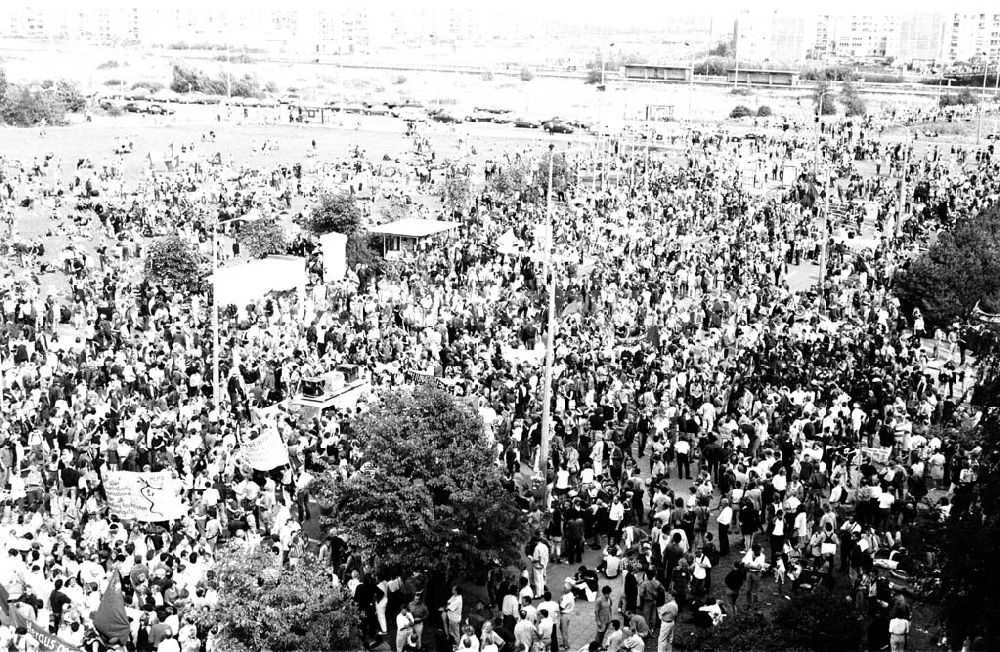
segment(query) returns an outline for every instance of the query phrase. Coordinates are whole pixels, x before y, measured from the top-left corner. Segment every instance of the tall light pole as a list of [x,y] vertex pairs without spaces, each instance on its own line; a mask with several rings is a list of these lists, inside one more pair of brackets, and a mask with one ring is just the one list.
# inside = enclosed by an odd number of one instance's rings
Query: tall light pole
[[554,332],[556,323],[555,314],[555,267],[553,259],[553,251],[554,239],[552,213],[552,196],[554,144],[549,143],[548,182],[546,204],[546,223],[547,227],[546,260],[545,266],[548,291],[545,362],[543,376],[543,387],[540,444],[536,470],[541,474],[543,481],[547,483],[552,395],[552,381],[554,361]]
[[213,252],[212,258],[213,262],[212,322],[213,340],[213,406],[221,417],[220,399],[221,395],[219,355],[220,345],[219,322],[219,300],[217,294],[218,285],[215,281],[215,276],[218,272],[218,216],[213,226],[213,238],[212,242]]
[[[821,311],[825,306],[825,290],[824,285],[825,281],[826,263],[828,240],[828,225],[830,188],[832,179],[828,177],[827,186],[824,201],[825,206],[822,210],[821,233],[821,245],[819,267],[819,302]],[[824,98],[831,91],[827,90],[820,94],[817,110],[815,147],[814,152],[814,171],[813,178],[814,184],[818,185],[818,169],[820,154],[820,141],[819,120],[822,113]]]
[[989,54],[983,51],[984,61],[983,81],[982,88],[982,93],[979,110],[976,143],[977,147],[980,143],[983,115],[985,111],[986,95],[986,88],[989,69]]
[[689,47],[690,66],[688,114],[688,119],[693,121],[693,108],[692,110],[693,100],[694,74],[694,50],[693,45],[689,42],[685,42],[685,45]]

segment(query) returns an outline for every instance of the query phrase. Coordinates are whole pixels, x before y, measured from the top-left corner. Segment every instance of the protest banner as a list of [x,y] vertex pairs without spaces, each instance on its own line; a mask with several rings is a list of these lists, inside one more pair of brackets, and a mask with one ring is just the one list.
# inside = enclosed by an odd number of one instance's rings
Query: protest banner
[[261,434],[255,440],[243,439],[240,444],[240,453],[242,460],[255,470],[267,471],[289,463],[288,449],[275,428],[265,428]]
[[116,471],[108,473],[104,481],[109,507],[112,513],[123,519],[151,522],[167,521],[181,518],[187,511],[181,500],[178,490],[179,482],[164,472],[139,472]]

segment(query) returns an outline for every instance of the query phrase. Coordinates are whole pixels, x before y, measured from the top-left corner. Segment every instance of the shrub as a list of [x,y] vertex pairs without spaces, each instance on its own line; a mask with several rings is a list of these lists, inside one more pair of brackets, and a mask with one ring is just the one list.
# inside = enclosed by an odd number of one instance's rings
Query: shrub
[[753,94],[753,90],[747,86],[741,87],[737,86],[730,89],[729,94],[737,96],[749,96]]
[[586,82],[588,84],[599,84],[601,80],[602,73],[600,69],[589,69],[587,73]]
[[84,110],[86,106],[86,99],[81,90],[79,84],[66,80],[61,80],[54,86],[54,91],[59,100],[68,112],[77,113]]
[[134,83],[131,87],[132,90],[145,89],[151,93],[155,93],[163,90],[165,86],[162,82],[150,81],[141,81]]
[[269,93],[276,93],[279,91],[279,87],[276,82],[272,80],[265,83],[264,90]]
[[124,110],[119,106],[115,105],[112,105],[104,111],[108,116],[115,117],[119,117],[124,114]]
[[843,84],[840,94],[840,100],[845,108],[845,113],[848,117],[863,116],[866,112],[866,107],[865,103],[858,94],[857,90],[852,82],[848,81]]
[[104,70],[116,68],[120,66],[119,62],[114,60],[108,60],[98,65],[97,68],[99,70]]
[[773,115],[773,112],[770,106],[766,105],[760,105],[757,111],[757,117],[769,117]]
[[144,268],[146,280],[174,290],[189,291],[199,291],[205,282],[206,261],[203,255],[177,235],[171,235],[154,240],[148,248]]
[[943,108],[950,106],[958,106],[969,105],[978,103],[978,98],[974,95],[970,89],[966,88],[955,94],[948,94],[940,96],[939,101],[939,105]]
[[216,77],[212,77],[199,70],[174,63],[170,88],[177,93],[198,92],[213,95],[226,95],[229,91],[233,97],[261,97],[262,93],[259,82],[251,74],[246,74],[241,77],[233,76],[223,73]]
[[737,105],[731,112],[729,117],[735,119],[747,117],[754,115],[750,108],[744,105]]
[[526,67],[522,67],[519,75],[521,80],[526,82],[534,79],[534,74],[530,69]]
[[288,250],[288,243],[284,227],[273,218],[267,218],[246,223],[241,226],[237,238],[240,245],[251,258],[262,258],[274,254],[285,254]]
[[484,70],[481,75],[482,81],[490,82],[494,80],[494,75],[492,71],[488,70]]
[[120,86],[124,85],[124,81],[120,79],[115,78],[111,78],[104,81],[104,85],[109,86]]
[[393,84],[397,85],[401,85],[406,83],[408,78],[404,75],[398,75],[393,78]]
[[919,307],[929,327],[948,326],[956,320],[967,316],[979,301],[996,301],[1000,296],[1000,208],[994,206],[975,217],[961,222],[940,235],[936,243],[897,274],[897,294],[906,311],[911,312],[913,307]]
[[3,101],[0,105],[0,122],[13,126],[30,127],[42,124],[56,125],[65,123],[66,107],[59,95],[51,89],[46,89],[35,91],[25,86],[5,85]]

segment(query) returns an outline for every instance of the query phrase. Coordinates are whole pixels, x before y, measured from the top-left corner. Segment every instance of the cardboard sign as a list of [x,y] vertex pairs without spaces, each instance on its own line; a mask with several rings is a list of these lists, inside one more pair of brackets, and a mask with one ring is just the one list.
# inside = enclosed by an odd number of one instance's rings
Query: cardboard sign
[[240,444],[240,454],[243,460],[253,469],[267,471],[289,463],[288,449],[275,428],[265,428],[259,437],[252,440],[244,439]]
[[146,522],[157,522],[173,520],[183,517],[188,510],[182,502],[179,490],[180,482],[164,472],[139,472],[115,471],[108,473],[104,480],[104,484],[110,511],[124,520],[136,520]]

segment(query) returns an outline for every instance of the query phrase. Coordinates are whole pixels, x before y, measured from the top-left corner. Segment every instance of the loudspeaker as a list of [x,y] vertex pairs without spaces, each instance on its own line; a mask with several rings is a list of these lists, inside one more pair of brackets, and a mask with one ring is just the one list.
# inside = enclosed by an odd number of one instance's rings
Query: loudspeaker
[[307,397],[316,397],[320,396],[324,393],[325,385],[325,379],[318,377],[313,378],[304,378],[301,382],[301,390],[303,395]]

